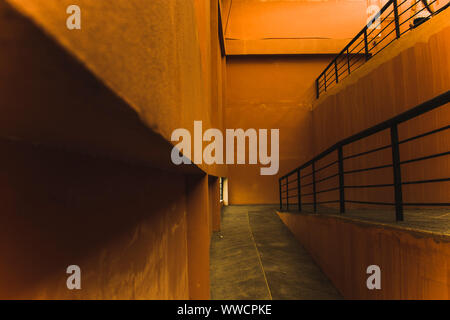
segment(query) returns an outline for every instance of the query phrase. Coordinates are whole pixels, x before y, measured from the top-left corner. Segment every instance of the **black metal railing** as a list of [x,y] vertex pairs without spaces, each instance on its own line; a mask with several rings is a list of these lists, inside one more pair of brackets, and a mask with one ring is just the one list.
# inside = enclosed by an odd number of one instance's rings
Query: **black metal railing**
[[[290,206],[297,206],[298,211],[302,211],[302,206],[309,205],[313,207],[313,211],[317,213],[318,205],[331,204],[339,204],[339,213],[345,213],[347,203],[371,205],[391,206],[395,208],[397,221],[403,221],[403,207],[408,206],[433,207],[437,206],[450,207],[450,201],[445,203],[439,202],[420,203],[404,202],[403,197],[402,187],[406,185],[436,183],[450,181],[450,177],[441,177],[433,179],[406,181],[402,181],[401,170],[403,165],[446,156],[450,156],[450,150],[424,156],[403,160],[400,153],[400,146],[450,129],[450,123],[432,130],[403,140],[399,139],[398,129],[399,125],[437,108],[442,107],[449,108],[445,106],[450,100],[450,90],[395,117],[360,132],[337,143],[304,164],[283,176],[279,180],[280,210],[289,210]],[[379,170],[392,167],[393,181],[388,183],[379,184],[351,185],[345,183],[346,176],[350,174]],[[347,199],[345,190],[351,189],[374,188],[381,188],[383,187],[392,187],[394,202],[366,201],[354,199]],[[390,163],[384,163],[354,170],[345,170],[345,162],[351,159],[355,159],[367,155],[389,149],[393,152]],[[344,156],[343,148],[361,140],[382,132],[389,129],[389,137],[390,143],[368,150]],[[319,201],[318,195],[338,190],[338,199]],[[335,155],[335,160],[318,167],[320,161],[333,154]],[[332,168],[338,169],[326,176],[318,178],[318,173]],[[324,181],[332,181],[333,178],[335,183],[325,189],[318,189]],[[305,197],[313,198],[311,202],[302,202]],[[445,147],[449,149],[450,143],[445,143]],[[308,192],[303,192],[306,188],[313,189]]]
[[[419,25],[448,7],[448,3],[435,10],[432,9],[438,0],[428,0],[428,6],[417,7],[424,0],[389,0],[369,22],[344,48],[329,64],[316,80],[316,94],[317,98],[340,81],[341,81],[385,48],[392,42]],[[418,11],[412,9],[418,7]]]

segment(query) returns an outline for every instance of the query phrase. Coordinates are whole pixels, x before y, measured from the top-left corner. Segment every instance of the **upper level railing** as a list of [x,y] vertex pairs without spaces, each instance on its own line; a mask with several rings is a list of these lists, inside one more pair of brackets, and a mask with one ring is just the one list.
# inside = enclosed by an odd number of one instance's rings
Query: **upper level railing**
[[[358,34],[354,37],[323,71],[316,80],[316,93],[317,99],[323,93],[336,84],[341,81],[385,48],[392,42],[419,25],[448,7],[449,3],[442,5],[442,0],[428,0],[389,0]],[[432,9],[438,6],[440,8]]]
[[[285,175],[279,179],[280,210],[289,210],[290,206],[296,206],[298,211],[302,211],[302,206],[310,205],[316,213],[319,205],[330,204],[339,204],[340,213],[346,213],[346,204],[351,203],[356,204],[390,206],[395,207],[397,221],[403,221],[403,206],[430,207],[442,206],[450,208],[450,198],[443,202],[403,202],[403,186],[437,183],[450,181],[450,176],[433,176],[434,179],[402,180],[402,166],[409,164],[423,165],[425,160],[450,156],[450,144],[446,142],[439,144],[445,148],[437,153],[417,156],[417,153],[413,158],[403,159],[400,153],[400,146],[415,142],[429,136],[438,134],[450,129],[450,122],[443,126],[408,138],[399,139],[398,126],[403,123],[420,116],[432,110],[446,105],[450,100],[450,90],[436,97],[393,118],[360,132],[337,143],[304,164]],[[344,154],[343,148],[365,138],[381,133],[385,130],[389,130],[390,143],[367,150],[350,154]],[[391,188],[394,202],[382,201],[367,201],[371,199],[349,199],[346,195],[346,190],[355,189],[371,189],[374,188]],[[369,167],[347,170],[343,169],[348,165],[348,161],[352,159],[360,159],[364,156],[375,154],[389,149],[393,152],[390,163],[366,163]],[[349,175],[376,171],[385,168],[392,168],[393,181],[385,181],[381,183],[365,183],[368,177],[358,177],[357,181],[362,181],[362,183],[350,184],[346,180]],[[318,197],[325,194],[329,194],[334,191],[339,194],[338,199],[329,198],[322,201]],[[336,160],[318,167],[319,161],[323,159],[327,160],[329,155],[334,156]],[[427,167],[415,167],[424,172],[433,168]],[[313,201],[303,202],[303,198],[308,198]],[[328,186],[323,187],[324,182],[331,182]],[[385,156],[377,156],[385,161]],[[414,145],[412,149],[416,150],[418,145]],[[324,176],[324,170],[328,170]]]

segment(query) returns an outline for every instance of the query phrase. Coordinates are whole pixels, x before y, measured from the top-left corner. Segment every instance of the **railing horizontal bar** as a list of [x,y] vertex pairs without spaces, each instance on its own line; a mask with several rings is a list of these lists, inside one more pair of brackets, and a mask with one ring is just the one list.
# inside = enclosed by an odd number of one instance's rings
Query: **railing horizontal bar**
[[360,188],[369,188],[386,187],[391,187],[395,185],[393,184],[376,184],[372,185],[360,185],[344,186],[344,188],[351,188],[355,189]]
[[345,202],[361,204],[365,204],[382,205],[390,205],[395,206],[395,203],[381,202],[377,202],[363,201],[347,200],[345,200]]
[[320,179],[321,180],[316,180],[316,183],[319,183],[333,178],[339,176],[339,173],[333,175]]
[[[291,195],[293,196],[283,197],[282,196],[282,200],[284,200],[292,198],[297,197],[297,195]],[[292,203],[289,203],[290,206]]]
[[389,165],[385,165],[372,167],[362,169],[358,169],[354,170],[344,171],[344,174],[348,174],[362,172],[375,170],[380,169],[391,167],[392,167],[392,164],[387,164]]
[[[343,72],[339,73],[339,76],[338,74],[340,81],[344,79],[349,75],[348,70],[349,69],[345,68],[344,67]],[[345,76],[343,78],[343,75],[347,75]],[[346,66],[347,68],[347,65]]]
[[338,187],[334,187],[336,188],[332,188],[319,191],[316,191],[316,194],[324,193],[333,191],[341,189]]
[[[379,34],[382,34],[384,30],[386,30],[391,24],[395,22],[395,19],[392,19],[391,22],[390,22],[383,27],[380,31]],[[395,31],[395,25],[391,32],[387,33],[389,34],[393,31]],[[387,16],[386,18],[382,21],[386,21],[387,20]],[[391,13],[394,11],[392,10],[390,13]]]
[[301,196],[307,196],[314,195],[314,192],[310,193],[301,194]]
[[446,207],[450,206],[450,203],[403,203],[404,206],[441,206]]
[[399,141],[399,144],[406,143],[420,138],[425,137],[429,135],[443,131],[450,129],[450,125],[442,127],[441,128],[430,131],[419,135],[413,136],[415,137],[410,137],[410,138]]
[[450,178],[443,178],[441,179],[434,179],[424,180],[408,181],[401,183],[405,185],[416,184],[421,184],[430,183],[443,182],[450,181]]
[[315,170],[316,173],[321,171],[327,168],[332,166],[333,165],[338,163],[337,159],[336,161],[334,161],[330,163],[325,166]]
[[391,148],[391,145],[387,145],[385,146],[373,149],[363,152],[359,153],[344,157],[343,160],[347,160],[353,158],[354,158],[365,155],[375,152],[390,148]]
[[307,187],[313,185],[313,182],[303,185],[300,186],[302,187]]
[[299,167],[293,170],[282,178],[284,178],[294,173],[299,169],[303,169],[311,165],[313,161],[316,161],[335,151],[340,146],[344,146],[387,129],[396,124],[402,123],[427,112],[437,108],[449,102],[450,100],[450,90],[429,100],[390,119],[364,130],[341,141],[330,147],[311,160]]
[[357,141],[363,138],[374,134],[387,129],[395,124],[404,122],[409,120],[422,114],[437,108],[449,102],[450,100],[450,91],[448,91],[415,107],[379,124],[369,128],[342,141],[341,144],[344,145]]
[[329,201],[317,202],[317,204],[323,204],[334,203],[338,203],[341,201],[337,200],[331,200]]
[[442,153],[427,156],[423,157],[416,158],[407,160],[400,162],[400,164],[405,164],[420,161],[426,160],[443,156],[450,155],[450,151]]
[[[312,171],[311,173],[301,176],[301,179],[304,178],[308,177],[312,175],[313,175]],[[291,174],[294,172],[295,172],[294,170]]]
[[[377,42],[379,44],[383,42],[387,37],[395,31],[395,29],[392,29],[390,32],[385,35],[382,39]],[[379,51],[378,49],[377,53],[381,51],[383,50],[381,49],[383,49],[387,46],[382,47]],[[395,38],[393,39],[387,44],[389,44],[395,40],[396,40]],[[381,33],[382,32],[378,33],[381,34]]]
[[[408,7],[403,11],[399,13],[399,16],[401,16],[407,11],[408,11],[420,1],[413,0],[412,2],[413,4]],[[416,15],[417,15],[418,11],[417,13],[415,13],[415,15],[411,16],[411,18],[415,16]],[[407,21],[410,19],[406,20]]]

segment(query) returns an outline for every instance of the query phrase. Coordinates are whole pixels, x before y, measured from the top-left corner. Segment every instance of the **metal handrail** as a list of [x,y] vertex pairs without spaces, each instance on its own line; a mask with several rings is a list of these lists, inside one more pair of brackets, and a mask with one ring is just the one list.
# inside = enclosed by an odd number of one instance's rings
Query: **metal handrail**
[[[316,97],[318,98],[331,87],[341,81],[385,48],[395,40],[400,38],[404,34],[426,20],[426,19],[420,20],[416,18],[422,12],[429,9],[425,7],[411,15],[405,18],[412,7],[423,0],[413,0],[412,6],[408,0],[389,0],[380,10],[368,23],[340,52],[327,66],[315,80],[316,92]],[[431,17],[439,13],[448,8],[448,3],[435,11],[429,13]],[[428,7],[432,5],[438,0],[432,0],[428,2]],[[414,18],[414,23],[411,25],[404,25]],[[352,46],[359,40],[360,40],[353,48]],[[419,23],[415,25],[415,20]],[[382,28],[385,21],[386,25]],[[405,10],[399,10],[400,8]]]
[[[416,204],[403,202],[402,186],[409,184],[418,184],[450,181],[450,177],[445,177],[428,180],[407,181],[403,182],[401,178],[401,166],[407,163],[450,155],[450,150],[422,157],[401,161],[399,145],[408,142],[416,141],[421,138],[442,132],[450,129],[449,124],[437,129],[402,140],[398,136],[398,125],[444,105],[450,102],[450,90],[440,95],[390,119],[362,131],[340,141],[305,163],[283,176],[279,180],[280,210],[282,210],[285,201],[287,210],[289,210],[289,199],[297,198],[297,202],[292,204],[298,204],[298,210],[302,212],[302,196],[313,195],[313,202],[307,204],[314,205],[314,212],[317,212],[317,205],[323,203],[340,203],[340,213],[345,213],[345,203],[360,203],[386,205],[393,205],[396,209],[396,221],[403,221],[403,207]],[[387,186],[394,186],[395,203],[345,200],[345,189],[386,187]],[[345,175],[350,173],[366,171],[392,167],[393,171],[394,182],[388,184],[354,185],[345,185]],[[350,171],[344,171],[344,164],[346,160],[387,149],[392,148],[392,163]],[[378,133],[385,130],[390,130],[391,141],[389,145],[344,157],[343,152],[343,147]],[[339,189],[339,200],[321,202],[317,201],[317,194],[328,192]],[[321,190],[316,189],[318,184],[333,177],[338,177],[338,187]],[[316,170],[316,165],[318,161],[333,153],[337,152],[337,160]],[[337,172],[321,179],[317,179],[316,173],[326,168],[331,168],[337,163]],[[421,203],[422,206],[449,206],[449,203]],[[313,185],[313,192],[302,195],[301,188]],[[312,181],[306,184],[302,184],[303,179],[312,176]],[[302,175],[302,171],[310,167],[312,168],[310,173]],[[290,180],[290,177],[296,178]],[[295,194],[291,193],[296,190]]]

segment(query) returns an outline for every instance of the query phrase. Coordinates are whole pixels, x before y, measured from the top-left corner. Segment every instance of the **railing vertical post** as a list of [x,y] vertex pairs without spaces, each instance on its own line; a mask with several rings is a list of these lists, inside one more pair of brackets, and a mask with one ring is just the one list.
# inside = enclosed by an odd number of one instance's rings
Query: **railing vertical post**
[[300,212],[302,211],[301,194],[301,190],[300,173],[300,169],[298,169],[297,174],[297,189],[298,195],[297,193],[298,201],[298,211]]
[[315,162],[313,159],[312,166],[312,170],[313,188],[313,197],[314,209],[314,213],[318,212],[317,211],[317,202],[316,187],[315,170]]
[[343,152],[343,148],[341,144],[338,148],[338,156],[339,176],[339,182],[340,202],[340,213],[345,213],[345,192],[344,177]]
[[320,95],[320,91],[319,82],[320,75],[319,78],[316,79],[316,98],[318,99]]
[[397,0],[393,0],[393,5],[394,17],[395,23],[396,37],[397,39],[400,38],[400,27],[399,18],[398,7]]
[[289,176],[287,176],[286,179],[286,211],[289,211],[289,181],[288,183]]
[[395,194],[395,201],[396,217],[396,221],[403,221],[403,210],[402,187],[401,171],[400,156],[399,145],[398,132],[398,128],[397,123],[390,128],[391,134],[392,155],[393,167],[394,184]]
[[337,57],[334,63],[335,73],[336,84],[337,83],[339,82],[338,75],[337,59]]
[[280,204],[280,212],[282,209],[282,178],[280,178],[279,181],[279,188]]
[[326,93],[327,88],[326,73],[327,69],[326,68],[323,74],[324,80],[324,90]]
[[350,62],[349,50],[347,46],[347,58],[348,74],[349,74],[351,73]]
[[364,39],[365,53],[366,61],[370,60],[369,59],[369,55],[368,40],[367,31],[367,27],[365,27],[364,30]]

